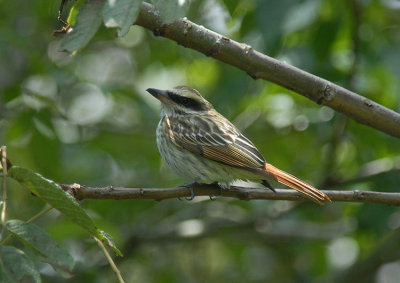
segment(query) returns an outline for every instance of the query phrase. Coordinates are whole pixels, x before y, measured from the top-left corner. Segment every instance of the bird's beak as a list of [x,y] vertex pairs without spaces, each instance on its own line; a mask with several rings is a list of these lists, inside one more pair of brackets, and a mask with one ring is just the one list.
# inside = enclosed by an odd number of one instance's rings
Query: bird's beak
[[148,88],[146,91],[150,93],[152,95],[159,100],[164,103],[171,104],[172,102],[169,96],[167,91],[163,90],[156,89],[152,88]]

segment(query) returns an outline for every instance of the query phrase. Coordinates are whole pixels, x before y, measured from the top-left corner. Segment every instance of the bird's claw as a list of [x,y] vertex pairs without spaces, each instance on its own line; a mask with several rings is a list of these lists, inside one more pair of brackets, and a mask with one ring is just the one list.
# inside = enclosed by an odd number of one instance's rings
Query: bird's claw
[[191,195],[190,197],[185,197],[186,200],[189,201],[193,200],[195,196],[194,192],[193,187],[188,187],[189,191],[190,191]]
[[209,197],[211,201],[217,200],[216,199],[217,196],[221,196],[222,194],[222,187],[218,184],[220,183],[216,182],[212,184],[215,185],[219,188],[219,194],[217,195],[210,195]]
[[272,186],[267,180],[262,180],[261,184],[269,189],[275,193],[276,193],[276,191]]
[[[196,178],[196,179],[190,182],[186,183],[183,184],[178,187],[184,187],[188,189],[190,193],[190,197],[185,197],[185,200],[190,201],[194,199],[195,195],[194,190],[193,188],[196,183],[198,180],[198,178]],[[179,197],[178,198],[179,200],[183,200]]]

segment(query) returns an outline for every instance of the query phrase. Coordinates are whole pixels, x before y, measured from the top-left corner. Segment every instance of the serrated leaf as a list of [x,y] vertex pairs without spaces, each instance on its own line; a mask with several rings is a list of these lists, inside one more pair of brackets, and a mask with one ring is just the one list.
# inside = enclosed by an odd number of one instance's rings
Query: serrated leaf
[[74,261],[71,255],[64,249],[50,236],[38,226],[32,223],[27,223],[23,221],[19,220],[9,220],[6,224],[7,229],[13,234],[27,246],[40,256],[43,261],[48,263],[56,269],[61,269],[68,272],[72,272]]
[[27,188],[37,196],[45,201],[65,215],[66,217],[86,230],[92,235],[99,236],[100,234],[93,221],[80,206],[72,196],[64,191],[60,186],[53,181],[45,178],[39,174],[27,169],[16,166],[12,166],[8,172],[8,176],[14,179]]
[[107,0],[104,7],[103,12],[103,17],[104,23],[106,27],[119,27],[121,28],[117,36],[124,36],[128,32],[130,27],[135,21],[139,13],[142,0]]
[[97,238],[99,239],[108,246],[113,249],[114,252],[118,255],[122,257],[123,255],[119,249],[116,246],[112,238],[109,234],[104,231],[100,231],[100,234],[101,236]]
[[104,0],[87,0],[76,16],[76,23],[73,27],[72,32],[68,33],[62,38],[59,50],[64,51],[72,52],[81,48],[87,44],[94,35],[100,26],[102,21],[102,11],[104,4]]
[[152,0],[152,2],[156,8],[160,11],[160,15],[164,21],[168,23],[172,22],[177,19],[184,16],[186,12],[189,5],[189,0]]
[[1,273],[4,278],[2,278],[1,282],[17,282],[21,280],[24,276],[28,276],[32,277],[35,282],[41,282],[40,274],[31,260],[26,256],[24,252],[18,249],[11,246],[0,246],[0,265]]

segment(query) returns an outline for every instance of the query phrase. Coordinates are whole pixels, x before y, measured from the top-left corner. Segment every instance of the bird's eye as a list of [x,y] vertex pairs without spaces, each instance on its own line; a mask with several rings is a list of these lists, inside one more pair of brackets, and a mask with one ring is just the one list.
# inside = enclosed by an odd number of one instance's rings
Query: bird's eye
[[183,104],[185,106],[189,106],[191,101],[191,100],[185,97],[182,97],[181,100],[181,104]]

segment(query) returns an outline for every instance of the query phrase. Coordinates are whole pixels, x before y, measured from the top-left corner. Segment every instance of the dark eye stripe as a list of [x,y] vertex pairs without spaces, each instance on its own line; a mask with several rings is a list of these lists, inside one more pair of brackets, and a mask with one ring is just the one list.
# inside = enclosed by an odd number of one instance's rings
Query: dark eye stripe
[[169,92],[168,94],[171,100],[178,104],[190,109],[200,111],[198,110],[203,110],[203,108],[201,104],[197,101],[191,98],[185,97]]

